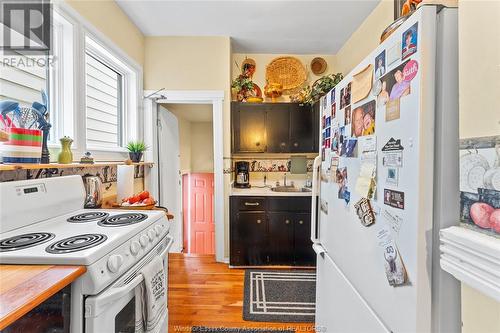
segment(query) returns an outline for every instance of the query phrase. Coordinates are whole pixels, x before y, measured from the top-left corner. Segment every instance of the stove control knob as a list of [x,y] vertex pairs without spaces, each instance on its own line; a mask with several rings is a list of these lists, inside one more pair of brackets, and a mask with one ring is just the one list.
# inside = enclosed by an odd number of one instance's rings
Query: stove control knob
[[108,269],[113,273],[117,272],[122,264],[123,262],[123,257],[120,255],[111,255],[108,260],[107,265]]
[[154,229],[150,229],[148,232],[148,233],[149,238],[152,242],[156,236],[156,231],[155,233]]
[[146,247],[149,241],[149,239],[147,235],[145,234],[143,234],[140,238],[139,240],[142,247]]
[[155,225],[155,231],[158,236],[162,233],[163,227],[161,225],[157,225],[156,227]]
[[130,250],[133,255],[136,255],[139,251],[141,246],[140,246],[139,242],[135,241],[133,241],[130,246]]

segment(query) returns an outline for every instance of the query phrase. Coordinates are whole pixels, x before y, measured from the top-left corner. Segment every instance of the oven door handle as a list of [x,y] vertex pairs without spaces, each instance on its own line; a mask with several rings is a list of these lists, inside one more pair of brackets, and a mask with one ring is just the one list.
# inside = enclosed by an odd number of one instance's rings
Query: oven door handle
[[[127,284],[123,286],[115,288],[111,288],[99,295],[95,296],[87,297],[85,305],[85,317],[95,317],[102,313],[106,309],[106,305],[110,303],[114,302],[122,297],[126,294],[135,289],[144,280],[143,275],[139,273],[134,279]],[[160,255],[160,257],[164,258],[172,246],[174,241],[174,238],[170,236],[166,236],[169,240],[167,245],[163,252]]]

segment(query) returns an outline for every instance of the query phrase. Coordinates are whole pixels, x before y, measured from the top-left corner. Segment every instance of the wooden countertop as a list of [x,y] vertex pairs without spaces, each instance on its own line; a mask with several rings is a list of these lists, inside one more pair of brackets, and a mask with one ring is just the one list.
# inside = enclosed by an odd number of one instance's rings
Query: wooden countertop
[[[0,171],[26,170],[46,169],[57,168],[59,169],[64,168],[93,168],[97,167],[110,166],[125,165],[125,162],[96,162],[92,164],[84,163],[77,163],[61,164],[57,163],[41,164],[0,164]],[[142,165],[152,167],[154,163],[147,162],[131,163],[135,166]]]
[[77,278],[86,272],[85,266],[63,266],[41,265],[0,265],[0,330],[2,330],[15,321],[71,283]]

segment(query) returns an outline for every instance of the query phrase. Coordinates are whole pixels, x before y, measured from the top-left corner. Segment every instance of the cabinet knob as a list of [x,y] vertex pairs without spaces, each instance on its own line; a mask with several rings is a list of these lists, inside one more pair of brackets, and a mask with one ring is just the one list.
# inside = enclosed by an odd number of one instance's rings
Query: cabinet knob
[[256,142],[255,144],[257,147],[260,146],[260,142]]
[[285,220],[285,224],[290,224],[290,220],[286,219],[288,220]]
[[292,145],[294,145],[294,147],[298,147],[300,145],[296,142]]
[[280,145],[280,147],[284,148],[286,145],[286,143],[285,142],[281,142]]
[[259,219],[255,222],[257,222],[257,224],[261,224],[263,222]]
[[302,225],[304,223],[303,220],[300,220],[299,223],[300,224]]

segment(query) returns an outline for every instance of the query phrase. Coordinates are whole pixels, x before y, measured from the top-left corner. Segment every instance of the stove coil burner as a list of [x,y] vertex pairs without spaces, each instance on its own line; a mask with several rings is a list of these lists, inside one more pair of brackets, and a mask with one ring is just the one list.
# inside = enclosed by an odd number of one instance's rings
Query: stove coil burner
[[120,214],[109,217],[106,219],[98,223],[99,226],[108,227],[114,227],[131,225],[137,223],[144,221],[148,217],[146,214],[138,213],[123,213],[125,214]]
[[108,213],[102,212],[87,212],[85,213],[79,214],[71,217],[67,219],[67,222],[74,223],[98,222],[105,220],[109,215]]
[[107,240],[107,236],[100,234],[84,234],[80,235],[69,237],[56,242],[50,245],[46,248],[46,252],[53,254],[62,254],[79,251],[94,247],[102,243]]
[[51,233],[40,232],[38,233],[30,233],[26,234],[18,235],[8,238],[0,240],[0,252],[3,252],[19,250],[31,247],[47,242],[55,237],[55,235]]

